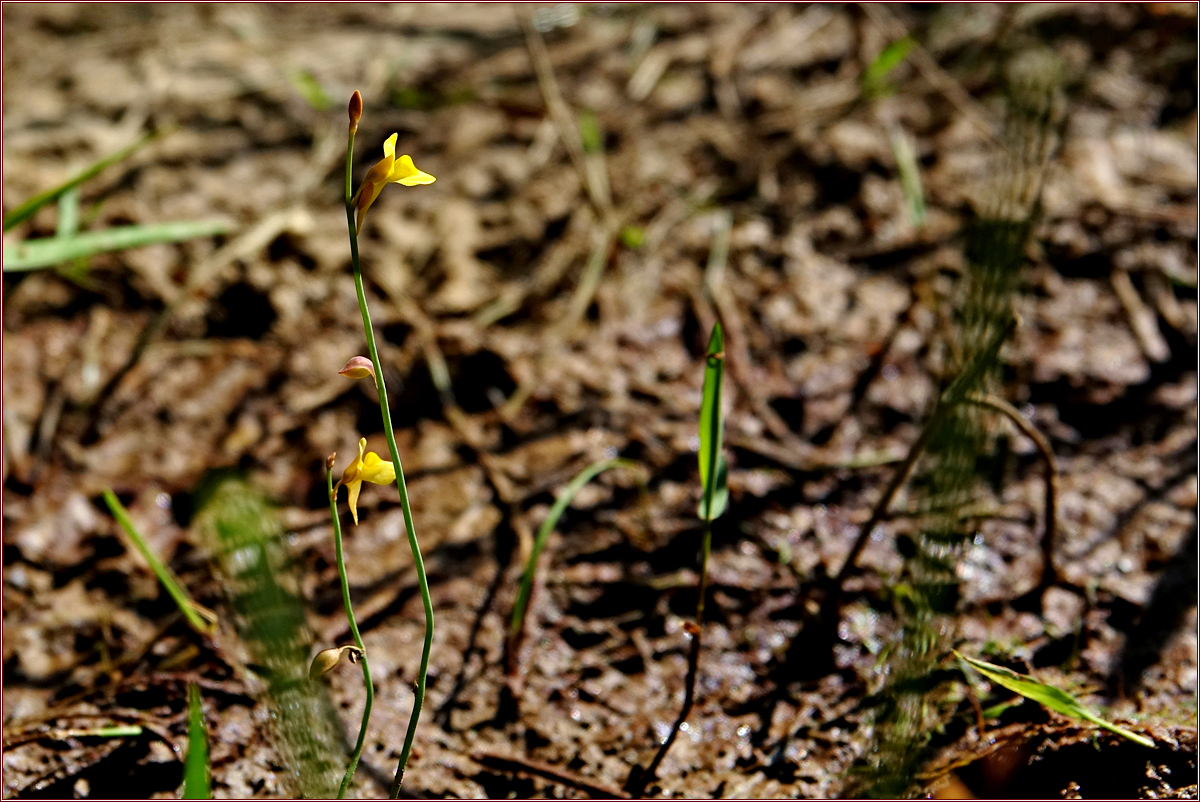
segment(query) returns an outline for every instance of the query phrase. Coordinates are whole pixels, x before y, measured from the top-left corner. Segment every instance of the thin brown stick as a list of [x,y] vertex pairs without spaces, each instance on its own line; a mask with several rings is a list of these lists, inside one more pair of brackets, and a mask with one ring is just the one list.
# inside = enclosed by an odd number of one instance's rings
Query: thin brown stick
[[1028,437],[1033,441],[1041,453],[1045,466],[1044,530],[1041,542],[1043,561],[1042,577],[1037,587],[1043,589],[1057,583],[1060,578],[1053,560],[1053,555],[1056,533],[1056,502],[1058,469],[1056,457],[1048,440],[1039,430],[1012,405],[1000,398],[979,393],[972,393],[966,398],[970,402],[1004,414]]
[[647,768],[643,772],[639,772],[636,766],[625,789],[631,796],[641,798],[646,786],[656,778],[657,769],[670,749],[682,725],[686,720],[694,704],[696,680],[701,643],[701,629],[692,622],[687,622],[683,625],[692,637],[692,641],[688,659],[688,670],[685,682],[685,699],[679,715],[673,724],[667,737]]
[[887,513],[887,509],[895,495],[907,479],[914,465],[923,452],[936,425],[939,423],[946,407],[940,406],[930,417],[917,440],[911,446],[904,460],[893,475],[892,479],[877,502],[868,521],[861,527],[858,536],[841,568],[834,580],[834,598],[839,596],[842,583],[847,578],[873,529],[883,520]]
[[580,133],[560,90],[544,40],[528,15],[522,11],[518,15],[526,40],[532,63],[541,92],[557,128],[561,139],[584,185],[591,202],[600,217],[606,222],[614,215],[611,194],[607,182],[607,171],[589,170]]
[[584,792],[594,799],[628,799],[629,795],[619,789],[585,779],[573,773],[540,761],[502,755],[490,752],[484,752],[474,757],[475,761],[487,767],[513,773],[524,773],[541,777],[565,786],[575,788]]

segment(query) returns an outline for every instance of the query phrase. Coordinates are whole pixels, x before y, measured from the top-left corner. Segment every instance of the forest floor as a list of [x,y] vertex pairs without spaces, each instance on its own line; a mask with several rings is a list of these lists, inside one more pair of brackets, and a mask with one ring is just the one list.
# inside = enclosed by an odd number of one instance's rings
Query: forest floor
[[[361,236],[363,265],[437,621],[427,703],[403,790],[414,797],[619,796],[632,767],[647,763],[680,709],[697,581],[697,425],[706,336],[718,317],[726,331],[730,506],[715,530],[695,709],[648,792],[671,797],[825,797],[849,794],[873,744],[872,707],[895,631],[904,516],[895,514],[871,535],[826,642],[805,636],[822,579],[835,573],[936,400],[966,225],[986,199],[1005,116],[1004,74],[1026,51],[1051,50],[1062,66],[1064,115],[1019,281],[1019,325],[1003,352],[1003,396],[1049,439],[1058,460],[1057,584],[1023,604],[1042,573],[1043,465],[1034,443],[997,417],[994,481],[980,492],[977,536],[961,557],[957,648],[1037,674],[1157,744],[1153,751],[1026,701],[984,722],[960,682],[933,741],[928,787],[991,796],[1195,796],[1197,695],[1196,7],[1190,3],[925,6],[657,5],[4,4],[4,212],[154,129],[167,133],[80,188],[84,227],[201,219],[225,220],[229,234],[94,256],[86,267],[5,274],[3,314],[4,796],[174,796],[186,737],[187,682],[200,683],[210,732],[215,795],[270,797],[293,793],[270,736],[271,718],[232,642],[221,580],[190,527],[195,490],[212,468],[236,467],[277,505],[308,609],[314,650],[347,641],[324,486],[324,458],[336,450],[341,471],[361,435],[386,455],[374,389],[336,374],[365,345],[351,276],[342,195],[346,99],[357,88],[366,100],[354,170],[359,180],[391,133],[436,184],[387,190],[374,204]],[[386,795],[408,718],[424,629],[421,601],[395,490],[367,485],[346,542],[349,579],[378,689],[356,794]],[[608,471],[575,498],[544,553],[515,681],[505,671],[505,634],[524,555],[558,491],[587,464],[618,454],[640,462],[644,473]],[[110,486],[196,599],[221,613],[223,639],[194,635],[109,514],[100,494]],[[364,699],[358,670],[342,667],[327,682],[348,739],[356,733]],[[913,148],[926,210],[920,226],[898,169],[897,141]],[[863,80],[886,46],[910,33],[919,45],[885,77]],[[55,233],[53,205],[5,235],[5,244]],[[120,722],[144,726],[139,737],[87,738],[69,730]],[[142,351],[137,340],[168,309]],[[533,67],[542,41],[550,69]],[[984,706],[1013,696],[993,688]]]

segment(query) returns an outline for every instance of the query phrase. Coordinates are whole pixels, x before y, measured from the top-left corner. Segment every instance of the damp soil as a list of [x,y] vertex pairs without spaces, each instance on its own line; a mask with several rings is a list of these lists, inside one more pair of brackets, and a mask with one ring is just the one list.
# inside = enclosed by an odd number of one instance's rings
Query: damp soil
[[[917,789],[946,796],[1196,798],[1196,577],[1196,10],[1189,4],[1015,6],[543,5],[4,4],[4,212],[154,129],[164,135],[80,188],[82,228],[217,218],[228,234],[95,256],[85,263],[3,277],[3,792],[6,797],[174,797],[180,784],[188,682],[202,688],[217,797],[273,797],[290,793],[265,706],[227,642],[195,636],[107,512],[100,494],[110,486],[195,599],[228,615],[220,578],[191,528],[198,486],[212,469],[236,468],[276,504],[307,607],[314,649],[347,642],[322,474],[326,455],[386,450],[373,388],[336,374],[349,357],[364,352],[341,205],[346,99],[357,88],[365,100],[354,175],[361,177],[390,133],[436,184],[385,191],[362,228],[363,267],[437,622],[427,698],[403,792],[414,797],[620,797],[634,767],[647,764],[681,708],[698,575],[697,421],[707,333],[718,318],[726,328],[730,507],[715,527],[694,711],[645,793],[665,797],[832,797],[852,794],[873,747],[873,705],[899,625],[894,587],[903,580],[904,493],[860,555],[832,621],[815,618],[857,534],[928,415],[947,364],[948,303],[964,264],[964,232],[986,199],[1005,113],[1004,69],[1027,50],[1052,51],[1062,71],[1064,113],[1013,303],[1022,321],[1003,353],[1002,395],[1047,437],[1059,461],[1056,583],[1042,590],[1043,462],[1033,442],[998,418],[953,629],[957,646],[1058,685],[1156,744],[1151,750],[1024,702],[985,719],[978,712],[1013,699],[1001,689],[955,681]],[[423,634],[422,608],[395,490],[367,485],[346,544],[349,579],[378,690],[355,794],[386,795],[408,718]],[[522,647],[509,656],[504,639],[523,559],[556,494],[587,464],[619,454],[643,467],[601,475],[567,509],[541,560]],[[356,733],[363,702],[358,670],[342,668],[327,683],[348,739]],[[882,79],[863,79],[888,45],[909,35],[919,45]],[[5,244],[55,233],[53,205],[5,234]],[[905,140],[920,176],[925,217],[918,219],[900,172]],[[79,733],[138,723],[143,734],[113,739]]]

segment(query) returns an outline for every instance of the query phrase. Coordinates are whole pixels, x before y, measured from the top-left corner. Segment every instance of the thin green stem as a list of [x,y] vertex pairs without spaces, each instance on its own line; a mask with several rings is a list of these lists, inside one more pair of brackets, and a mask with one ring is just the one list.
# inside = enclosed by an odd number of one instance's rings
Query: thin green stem
[[342,592],[344,607],[354,641],[359,650],[365,690],[365,702],[362,720],[358,737],[349,765],[339,788],[337,799],[343,798],[356,770],[362,751],[373,704],[374,690],[365,648],[358,627],[352,607],[346,570],[345,566],[342,531],[333,488],[332,466],[327,471],[327,486],[334,529],[336,558]]
[[703,478],[703,500],[700,510],[704,525],[701,548],[700,571],[695,619],[694,623],[685,625],[692,638],[689,651],[684,701],[680,712],[666,738],[644,772],[632,772],[626,788],[633,797],[641,797],[646,787],[655,780],[658,768],[665,757],[693,708],[703,627],[708,580],[707,570],[711,550],[712,520],[721,512],[715,508],[718,480],[718,467],[721,463],[721,447],[723,424],[720,405],[723,381],[724,356],[723,333],[718,322],[714,327],[706,360],[705,395],[701,415],[701,474]]
[[424,609],[425,623],[425,637],[414,697],[413,708],[390,794],[391,799],[398,796],[414,739],[426,691],[426,683],[434,630],[433,608],[424,564],[416,534],[401,461],[395,439],[387,397],[383,370],[379,356],[363,285],[351,190],[354,134],[351,130],[348,140],[346,167],[345,202],[355,284],[369,355],[375,369],[375,379],[385,434],[395,471],[405,527],[413,558]]

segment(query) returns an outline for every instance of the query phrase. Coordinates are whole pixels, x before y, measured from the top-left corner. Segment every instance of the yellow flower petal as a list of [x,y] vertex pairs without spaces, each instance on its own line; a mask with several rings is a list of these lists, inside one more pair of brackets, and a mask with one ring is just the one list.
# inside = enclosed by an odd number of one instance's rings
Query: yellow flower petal
[[348,501],[349,505],[355,525],[358,525],[357,502],[361,489],[362,483],[360,479],[346,484],[348,491]]
[[350,463],[345,470],[341,480],[341,484],[349,485],[351,482],[360,481],[359,477],[359,473],[363,464],[363,458],[367,440],[361,437],[358,446],[358,457]]
[[371,168],[365,177],[359,191],[357,206],[356,233],[360,233],[363,220],[367,211],[374,202],[387,182],[389,174],[393,166],[394,156],[386,156]]
[[407,186],[426,185],[437,181],[435,177],[416,168],[410,156],[406,154],[395,160],[388,176],[388,181],[398,183]]
[[356,234],[361,233],[361,227],[367,211],[377,198],[386,183],[393,182],[408,186],[430,184],[437,180],[433,176],[423,172],[416,168],[410,156],[404,155],[397,159],[395,155],[395,148],[398,137],[398,133],[394,133],[383,143],[384,157],[371,168],[364,179],[359,191],[357,205]]
[[354,523],[358,525],[357,504],[363,481],[387,486],[396,480],[395,468],[392,462],[383,460],[379,455],[373,452],[364,454],[367,440],[361,437],[358,444],[358,457],[349,464],[337,486],[346,485],[348,492],[348,500]]
[[383,460],[376,452],[366,454],[359,476],[362,481],[382,485],[386,485],[394,482],[396,476],[393,462]]

